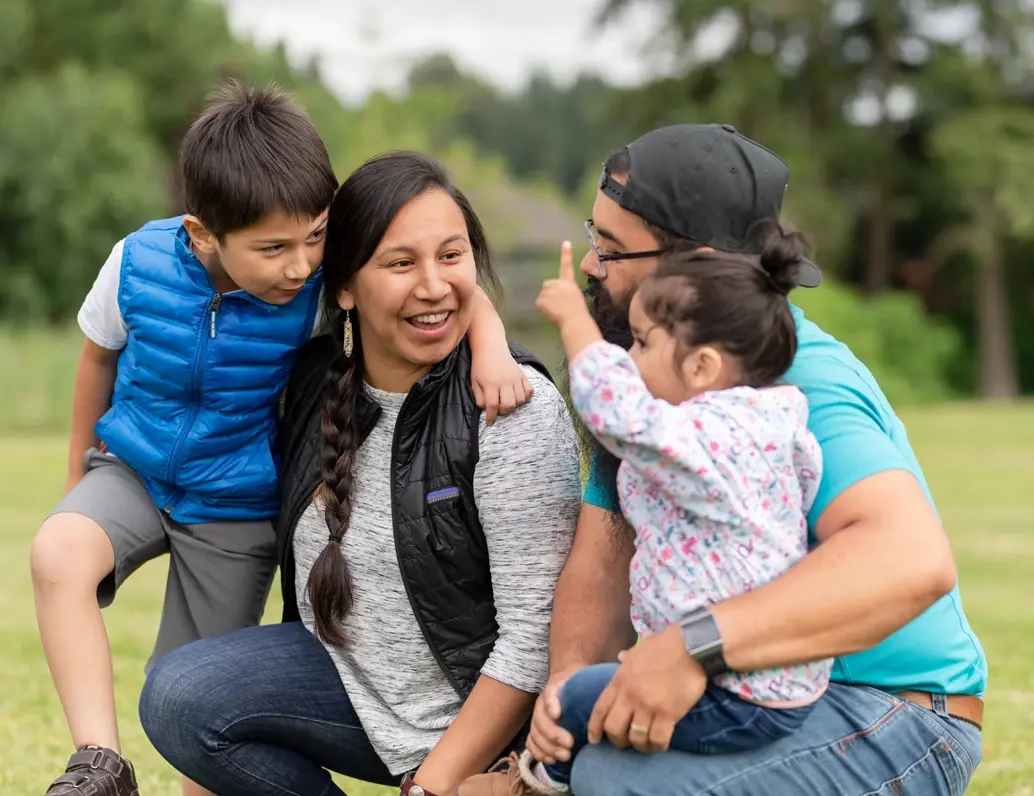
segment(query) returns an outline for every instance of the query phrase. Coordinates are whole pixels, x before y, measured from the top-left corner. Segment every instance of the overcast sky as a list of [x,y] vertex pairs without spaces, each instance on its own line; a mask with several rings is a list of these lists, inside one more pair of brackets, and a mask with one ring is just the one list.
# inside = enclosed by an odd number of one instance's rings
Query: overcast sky
[[644,50],[657,21],[652,4],[644,3],[619,24],[601,31],[592,23],[603,0],[376,0],[225,0],[234,29],[268,45],[283,39],[294,58],[320,54],[324,77],[345,100],[359,101],[372,89],[399,87],[413,61],[432,52],[448,52],[463,66],[504,87],[519,88],[533,69],[544,67],[563,81],[589,69],[621,84],[638,83],[662,66]]
[[[637,2],[625,17],[601,29],[594,21],[605,0],[225,0],[234,29],[265,45],[283,41],[297,63],[318,55],[325,80],[346,102],[359,103],[375,88],[395,89],[402,85],[412,63],[431,53],[449,52],[461,66],[504,88],[518,89],[535,69],[545,69],[562,82],[590,70],[617,84],[634,85],[668,69],[665,46],[657,46],[660,3]],[[963,6],[926,12],[922,25],[924,34],[937,39],[978,44],[970,35],[977,23],[975,7]],[[737,28],[734,19],[720,17],[697,35],[692,48],[697,58],[717,57],[732,42]],[[858,123],[874,124],[881,114],[877,97],[861,94],[848,110]],[[887,114],[904,119],[914,111],[914,97],[909,89],[898,87],[887,96]],[[860,0],[839,0],[833,12],[841,24],[848,24],[864,11]],[[912,40],[912,51],[925,46]]]

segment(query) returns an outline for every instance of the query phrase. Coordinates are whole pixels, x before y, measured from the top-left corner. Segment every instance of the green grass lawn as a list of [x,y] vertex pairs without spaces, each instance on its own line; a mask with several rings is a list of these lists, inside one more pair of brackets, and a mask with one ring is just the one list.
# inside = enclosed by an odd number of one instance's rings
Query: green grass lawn
[[[1034,406],[998,408],[965,405],[923,409],[906,415],[910,433],[926,471],[958,559],[962,589],[968,613],[989,654],[992,681],[987,696],[985,759],[969,792],[973,794],[1034,794],[1034,759],[1025,756],[1034,742],[1034,591],[1031,584],[1034,563]],[[59,437],[7,437],[0,473],[0,562],[7,574],[0,585],[4,647],[0,657],[0,793],[21,796],[41,795],[48,781],[63,768],[70,742],[36,634],[27,559],[30,540],[41,519],[56,500],[63,481],[65,444]],[[136,700],[143,681],[143,666],[152,645],[164,581],[164,562],[154,562],[133,576],[106,617],[115,657],[119,715],[125,748],[136,764],[144,796],[169,796],[178,793],[177,776],[148,745],[136,718]],[[359,785],[347,787],[352,796],[371,796],[392,791]],[[266,622],[279,617],[277,598],[268,606]]]

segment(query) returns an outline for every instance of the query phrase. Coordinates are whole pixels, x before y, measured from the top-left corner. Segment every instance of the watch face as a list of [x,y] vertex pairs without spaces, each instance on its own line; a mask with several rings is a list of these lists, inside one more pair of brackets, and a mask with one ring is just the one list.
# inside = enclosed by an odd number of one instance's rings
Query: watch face
[[722,653],[722,640],[718,627],[709,611],[703,610],[688,617],[680,624],[687,651],[701,664],[710,678],[727,670]]
[[709,614],[704,614],[691,617],[683,621],[681,628],[687,650],[695,657],[705,656],[711,653],[721,651],[722,641],[718,628]]

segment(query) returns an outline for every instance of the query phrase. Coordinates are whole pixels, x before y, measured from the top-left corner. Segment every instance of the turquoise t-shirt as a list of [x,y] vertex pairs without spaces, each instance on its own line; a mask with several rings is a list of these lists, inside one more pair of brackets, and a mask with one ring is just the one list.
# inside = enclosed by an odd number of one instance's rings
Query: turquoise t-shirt
[[[933,500],[904,428],[868,369],[842,344],[807,320],[799,308],[793,307],[799,341],[798,352],[786,380],[805,392],[810,408],[809,427],[821,445],[824,469],[819,491],[808,518],[811,530],[826,507],[842,492],[871,475],[900,468],[912,472],[933,504]],[[968,623],[957,586],[914,620],[871,649],[835,660],[832,677],[837,682],[867,684],[891,691],[916,689],[934,692],[983,695],[987,679],[987,664],[983,649]],[[583,495],[584,502],[611,511],[620,511],[615,486],[600,483],[592,467]]]

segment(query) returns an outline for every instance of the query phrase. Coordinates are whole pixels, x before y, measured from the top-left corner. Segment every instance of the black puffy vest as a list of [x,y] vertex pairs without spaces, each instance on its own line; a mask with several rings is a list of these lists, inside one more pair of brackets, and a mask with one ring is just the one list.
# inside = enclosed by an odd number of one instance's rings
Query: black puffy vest
[[[474,499],[473,480],[479,456],[478,434],[481,412],[471,391],[471,351],[465,341],[413,387],[405,400],[396,423],[393,446],[392,513],[398,561],[409,602],[433,656],[457,692],[465,699],[474,685],[498,635],[487,548]],[[323,442],[320,424],[328,388],[327,372],[337,350],[331,337],[314,338],[303,348],[286,392],[280,434],[282,503],[277,525],[285,621],[298,621],[293,550],[294,529],[321,482],[320,469]],[[379,419],[381,408],[364,394],[358,409],[361,444]],[[547,369],[529,352],[511,345],[514,358],[550,377]]]

